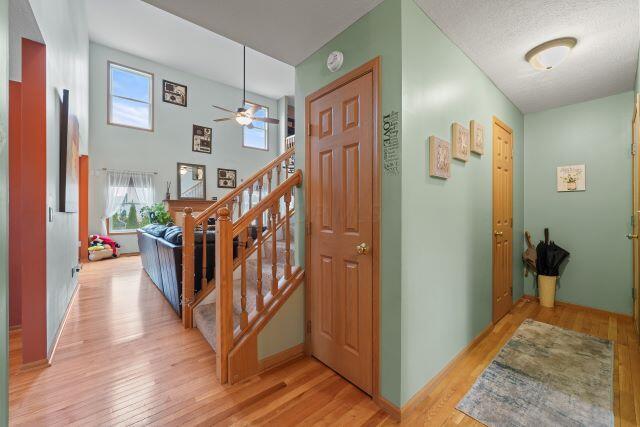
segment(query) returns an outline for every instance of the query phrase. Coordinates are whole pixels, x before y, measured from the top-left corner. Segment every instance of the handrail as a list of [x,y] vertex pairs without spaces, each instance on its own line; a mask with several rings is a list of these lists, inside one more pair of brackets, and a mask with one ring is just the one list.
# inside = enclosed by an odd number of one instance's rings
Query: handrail
[[244,181],[244,183],[232,191],[228,193],[216,202],[203,211],[197,216],[195,217],[194,222],[197,223],[205,219],[213,216],[217,212],[219,208],[223,206],[253,185],[257,179],[266,174],[271,170],[275,168],[277,164],[283,162],[291,157],[295,151],[295,147],[291,147],[271,162]]

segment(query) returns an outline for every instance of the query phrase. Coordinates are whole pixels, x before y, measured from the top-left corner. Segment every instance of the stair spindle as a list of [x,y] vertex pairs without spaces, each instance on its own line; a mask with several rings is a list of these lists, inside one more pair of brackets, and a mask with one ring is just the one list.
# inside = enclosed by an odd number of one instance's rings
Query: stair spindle
[[245,329],[248,325],[248,321],[246,289],[246,253],[247,237],[247,233],[246,229],[239,233],[238,240],[238,244],[239,252],[238,256],[240,260],[241,272],[241,304],[240,327],[241,329]]
[[278,201],[270,208],[271,218],[271,232],[272,254],[272,277],[271,292],[272,296],[276,295],[278,291],[277,268],[277,242],[276,238],[277,228],[277,223]]
[[208,282],[207,277],[207,241],[208,221],[209,217],[206,217],[201,224],[202,230],[202,269],[201,286],[201,290],[205,288]]
[[285,241],[285,257],[284,276],[286,280],[290,279],[291,275],[291,258],[290,247],[291,243],[290,220],[290,212],[291,194],[288,190],[284,195],[285,207],[285,221],[284,225]]
[[257,219],[257,246],[256,250],[257,264],[257,288],[256,303],[256,307],[258,311],[262,311],[264,308],[264,299],[262,293],[262,269],[263,231],[263,225],[262,212]]

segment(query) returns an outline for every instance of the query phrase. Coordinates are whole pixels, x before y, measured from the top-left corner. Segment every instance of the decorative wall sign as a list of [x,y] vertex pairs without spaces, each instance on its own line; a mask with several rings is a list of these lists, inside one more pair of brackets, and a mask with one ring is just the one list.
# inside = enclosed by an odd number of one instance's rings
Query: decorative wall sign
[[187,86],[165,80],[163,80],[163,101],[169,103],[185,107],[187,107]]
[[557,167],[557,191],[561,192],[586,191],[586,173],[585,164],[573,165]]
[[328,69],[332,72],[336,72],[337,71],[341,68],[343,63],[344,57],[343,53],[339,51],[333,51],[328,55],[326,64]]
[[430,176],[444,179],[448,179],[450,176],[451,154],[451,150],[449,142],[433,136],[429,136],[429,172]]
[[237,170],[217,168],[217,180],[218,184],[217,184],[219,188],[236,188],[237,184]]
[[452,133],[453,158],[464,161],[468,161],[470,152],[470,139],[469,130],[465,128],[458,123],[453,123],[451,127]]
[[390,175],[398,175],[400,172],[400,144],[398,139],[399,127],[399,113],[393,110],[392,112],[383,116],[383,169],[385,174]]
[[485,142],[484,135],[484,126],[475,120],[471,120],[470,125],[470,148],[471,152],[482,155],[484,152],[484,146]]
[[207,127],[197,125],[193,125],[192,146],[192,151],[197,152],[211,154],[212,152],[212,129]]

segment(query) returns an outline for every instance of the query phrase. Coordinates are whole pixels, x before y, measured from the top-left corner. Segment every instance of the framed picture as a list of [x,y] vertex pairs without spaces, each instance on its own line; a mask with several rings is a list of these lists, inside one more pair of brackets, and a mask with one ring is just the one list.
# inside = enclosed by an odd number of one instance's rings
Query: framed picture
[[163,101],[169,103],[185,107],[187,107],[187,86],[172,82],[171,81],[163,80]]
[[469,130],[465,128],[458,123],[453,123],[451,128],[452,132],[452,154],[453,158],[464,161],[468,161],[470,152],[470,139]]
[[433,136],[429,136],[429,172],[430,176],[438,178],[446,179],[450,178],[451,150],[449,142]]
[[485,154],[484,153],[484,146],[485,142],[484,135],[484,126],[475,120],[471,120],[470,125],[470,148],[471,152],[481,155]]
[[237,184],[237,170],[217,168],[217,184],[219,188],[236,188]]
[[565,192],[586,191],[586,173],[585,164],[573,165],[557,167],[557,192]]
[[197,125],[193,125],[192,147],[192,151],[201,153],[212,154],[212,129],[207,127]]

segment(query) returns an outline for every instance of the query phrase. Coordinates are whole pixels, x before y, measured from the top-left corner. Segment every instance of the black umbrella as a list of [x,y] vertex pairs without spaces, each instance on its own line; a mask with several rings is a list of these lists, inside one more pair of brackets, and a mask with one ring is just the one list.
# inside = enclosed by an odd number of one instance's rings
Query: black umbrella
[[536,250],[537,255],[536,266],[538,274],[549,276],[559,276],[559,269],[564,260],[570,255],[569,252],[557,245],[553,241],[549,241],[549,232],[548,228],[545,228],[545,241],[538,244]]

